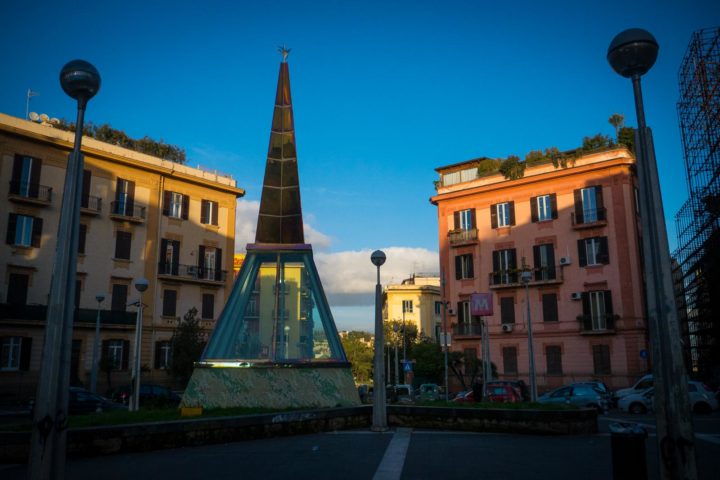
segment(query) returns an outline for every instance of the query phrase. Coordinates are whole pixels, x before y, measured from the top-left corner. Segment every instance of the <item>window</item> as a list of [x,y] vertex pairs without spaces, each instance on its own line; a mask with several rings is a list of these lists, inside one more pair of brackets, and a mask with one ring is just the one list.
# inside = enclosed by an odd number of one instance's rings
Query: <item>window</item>
[[25,197],[38,198],[39,192],[39,186],[41,167],[41,160],[36,158],[20,155],[15,155],[10,185],[10,194],[20,195]]
[[574,191],[575,211],[575,224],[591,223],[605,220],[605,210],[603,204],[602,186],[594,186],[576,190]]
[[475,217],[475,209],[467,209],[460,211],[454,212],[454,228],[467,231],[476,228]]
[[518,276],[516,262],[516,249],[506,249],[493,251],[493,284],[496,285],[501,284],[516,283],[518,280]]
[[202,200],[201,207],[201,224],[208,224],[218,226],[218,203],[213,201],[206,200]]
[[126,311],[127,301],[128,285],[124,284],[112,284],[112,293],[111,310],[124,312]]
[[502,347],[504,375],[518,375],[517,360],[517,347]]
[[556,278],[555,262],[554,253],[554,248],[553,244],[542,244],[533,246],[533,250],[535,270],[535,281],[552,280]]
[[178,275],[179,264],[180,242],[166,239],[161,239],[160,255],[159,270],[159,274],[170,275]]
[[402,306],[403,312],[408,313],[412,313],[413,311],[413,301],[411,300],[403,300],[402,302]]
[[31,337],[9,336],[4,337],[0,337],[0,371],[15,371],[20,370],[25,371],[29,370],[29,365],[32,339]]
[[442,312],[442,302],[439,301],[435,301],[434,304],[434,315],[437,316],[441,316]]
[[17,273],[10,273],[8,279],[7,296],[6,303],[10,305],[27,305],[27,298],[30,275]]
[[222,280],[222,249],[213,247],[207,247],[203,245],[199,245],[198,266],[198,278],[202,279],[220,281]]
[[177,290],[164,290],[163,295],[163,308],[162,315],[165,316],[176,317],[176,312]]
[[500,298],[501,320],[501,324],[515,324],[515,313],[514,306],[515,302],[514,297],[504,297]]
[[189,196],[170,191],[164,191],[164,200],[163,215],[175,218],[187,220],[188,218],[189,202]]
[[170,341],[159,341],[155,343],[155,369],[166,369],[170,368],[172,361],[172,345]]
[[6,243],[10,245],[33,247],[40,247],[43,221],[41,218],[11,213],[9,215],[8,227],[6,239]]
[[612,306],[611,291],[606,290],[602,291],[597,291],[583,292],[583,318],[584,324],[583,326],[585,330],[606,330],[614,328],[614,318]]
[[531,197],[530,201],[531,203],[531,218],[532,222],[539,222],[551,220],[557,218],[557,214],[556,195],[554,194],[545,195],[536,197]]
[[87,225],[85,224],[81,224],[80,223],[79,228],[78,252],[78,253],[83,254],[85,253],[86,242],[87,230]]
[[505,202],[503,203],[491,205],[491,224],[492,228],[505,227],[515,225],[514,202]]
[[116,233],[116,239],[115,254],[114,258],[120,259],[130,260],[132,235],[130,232],[118,231]]
[[457,280],[474,278],[473,261],[472,254],[465,254],[463,255],[459,255],[455,257],[456,279]]
[[547,375],[563,375],[562,366],[562,355],[560,346],[547,346],[546,349],[547,371]]
[[110,339],[102,341],[102,358],[109,362],[113,370],[125,370],[128,368],[129,346],[129,341],[120,339]]
[[609,264],[608,242],[607,237],[592,237],[578,240],[578,249],[579,263],[581,267],[606,264]]
[[116,184],[116,195],[114,204],[112,206],[112,213],[114,214],[126,216],[134,216],[134,206],[135,182],[119,178],[118,177]]
[[471,321],[470,306],[470,302],[466,301],[462,301],[457,303],[458,310],[457,314],[458,318],[458,323],[470,323]]
[[594,374],[597,375],[611,375],[611,367],[609,345],[592,345],[593,356]]
[[202,294],[202,310],[201,317],[204,319],[214,319],[214,312],[215,294]]
[[548,293],[542,295],[543,315],[543,322],[554,322],[558,321],[558,316],[557,293]]
[[89,197],[91,182],[92,175],[90,170],[84,169],[83,172],[82,195],[81,196],[81,208],[88,208],[89,204]]

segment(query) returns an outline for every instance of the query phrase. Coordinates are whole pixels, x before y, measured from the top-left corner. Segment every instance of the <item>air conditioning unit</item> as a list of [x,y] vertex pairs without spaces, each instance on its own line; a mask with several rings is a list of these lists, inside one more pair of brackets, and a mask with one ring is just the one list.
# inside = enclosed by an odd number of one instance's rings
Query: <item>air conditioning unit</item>
[[572,292],[571,295],[571,299],[574,300],[581,300],[582,298],[582,292]]
[[455,311],[451,308],[450,307],[447,311],[448,315],[453,316],[455,315]]
[[567,257],[561,257],[559,261],[560,265],[564,266],[565,265],[569,265],[571,264],[571,260],[569,256],[565,256]]
[[513,328],[513,325],[511,324],[502,324],[502,331],[506,333],[508,333],[512,332]]

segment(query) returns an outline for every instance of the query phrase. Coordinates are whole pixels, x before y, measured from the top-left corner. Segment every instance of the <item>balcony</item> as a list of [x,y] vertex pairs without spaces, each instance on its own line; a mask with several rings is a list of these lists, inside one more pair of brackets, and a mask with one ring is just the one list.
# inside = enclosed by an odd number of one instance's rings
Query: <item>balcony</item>
[[453,335],[455,338],[464,337],[462,338],[473,337],[480,337],[482,334],[482,325],[478,323],[461,323],[453,325]]
[[573,229],[580,229],[598,227],[607,225],[607,215],[606,208],[602,207],[603,208],[589,209],[584,209],[582,217],[578,219],[575,212],[571,212],[571,218]]
[[[25,305],[9,304],[5,304],[0,304],[0,320],[45,321],[47,313],[47,305]],[[120,324],[125,325],[134,325],[136,321],[136,312],[101,310],[100,315],[101,324],[116,325]],[[75,310],[74,323],[89,323],[95,325],[98,309],[89,309],[81,308]]]
[[52,187],[20,181],[10,181],[10,187],[8,199],[15,202],[27,203],[35,205],[46,206],[50,205],[52,200]]
[[141,205],[137,205],[133,203],[113,201],[111,204],[110,218],[119,221],[128,221],[134,223],[144,223],[146,218],[146,207]]
[[182,281],[188,281],[194,283],[201,283],[211,285],[221,285],[225,282],[227,274],[226,270],[218,270],[214,268],[200,267],[196,265],[188,265],[160,262],[158,265],[158,276],[162,278],[170,278]]
[[450,230],[448,233],[448,240],[451,246],[457,246],[469,244],[477,243],[478,239],[478,233],[477,229],[470,229],[466,230],[462,229],[458,229],[454,230]]
[[583,334],[596,335],[611,334],[615,334],[615,326],[616,322],[619,318],[619,315],[611,314],[606,314],[602,316],[594,316],[590,314],[586,314],[582,315],[578,315],[576,319],[580,322],[581,332]]
[[101,197],[92,196],[88,195],[81,198],[81,213],[87,215],[96,216],[101,213],[102,201]]
[[[489,285],[491,289],[512,288],[525,287],[521,279],[522,269],[510,269],[508,270],[501,270],[489,273]],[[530,269],[532,276],[528,286],[534,286],[558,284],[563,283],[563,270],[554,265],[552,266],[541,267]]]

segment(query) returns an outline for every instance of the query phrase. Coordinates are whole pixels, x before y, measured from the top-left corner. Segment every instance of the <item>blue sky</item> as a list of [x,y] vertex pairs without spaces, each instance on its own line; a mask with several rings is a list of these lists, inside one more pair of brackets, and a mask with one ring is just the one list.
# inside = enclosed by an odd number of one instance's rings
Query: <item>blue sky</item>
[[133,137],[150,136],[186,148],[190,164],[231,173],[248,195],[239,203],[239,250],[251,239],[260,193],[279,63],[278,46],[284,44],[292,49],[289,59],[296,126],[303,207],[309,240],[313,243],[340,328],[370,327],[373,271],[369,251],[382,247],[389,254],[382,281],[398,280],[414,271],[437,271],[437,216],[430,202],[437,167],[480,156],[501,157],[556,145],[560,150],[578,147],[584,136],[615,132],[606,119],[615,112],[625,114],[627,125],[635,125],[631,83],[612,72],[605,58],[610,39],[625,28],[640,27],[652,31],[660,45],[659,61],[643,79],[648,124],[653,128],[671,249],[676,245],[674,215],[688,196],[676,109],[678,69],[692,32],[720,23],[720,3],[713,1],[494,2],[284,1],[266,2],[182,1],[110,2],[5,0],[0,7],[3,28],[0,32],[0,112],[23,117],[28,87],[41,94],[31,100],[31,110],[57,117],[74,118],[74,103],[61,91],[58,70],[70,59],[83,58],[96,65],[102,76],[102,89],[88,106],[87,119],[98,124],[108,123]]

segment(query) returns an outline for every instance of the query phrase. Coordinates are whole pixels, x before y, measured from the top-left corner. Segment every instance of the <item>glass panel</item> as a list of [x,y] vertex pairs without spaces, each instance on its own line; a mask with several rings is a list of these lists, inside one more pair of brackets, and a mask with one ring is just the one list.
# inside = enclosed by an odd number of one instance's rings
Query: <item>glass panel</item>
[[595,188],[586,188],[582,190],[583,214],[584,222],[586,223],[598,221],[596,200],[596,195]]

